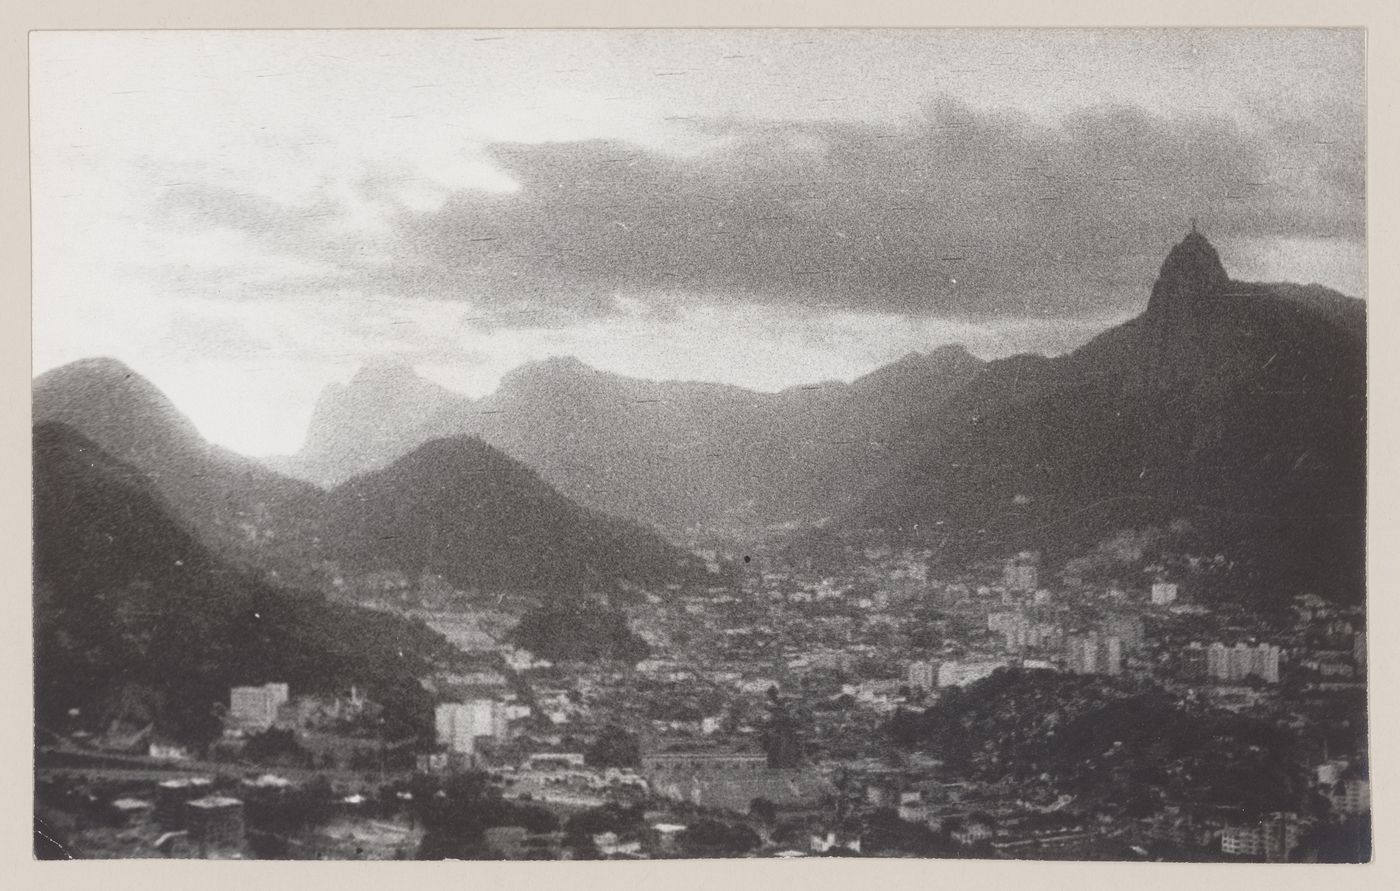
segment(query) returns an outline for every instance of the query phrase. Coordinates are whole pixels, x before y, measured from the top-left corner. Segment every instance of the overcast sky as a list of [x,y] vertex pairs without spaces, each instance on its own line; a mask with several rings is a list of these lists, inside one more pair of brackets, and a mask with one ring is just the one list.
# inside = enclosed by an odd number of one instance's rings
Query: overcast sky
[[165,390],[209,438],[253,455],[296,451],[320,389],[375,358],[400,360],[462,393],[485,394],[507,370],[529,359],[571,354],[599,367],[642,377],[717,380],[765,389],[858,375],[908,352],[959,341],[986,358],[1026,351],[1059,353],[1141,310],[1164,254],[1197,216],[1236,279],[1317,282],[1364,297],[1364,41],[1360,31],[1208,31],[913,31],[199,32],[35,33],[31,43],[35,373],[93,354],[119,357]]

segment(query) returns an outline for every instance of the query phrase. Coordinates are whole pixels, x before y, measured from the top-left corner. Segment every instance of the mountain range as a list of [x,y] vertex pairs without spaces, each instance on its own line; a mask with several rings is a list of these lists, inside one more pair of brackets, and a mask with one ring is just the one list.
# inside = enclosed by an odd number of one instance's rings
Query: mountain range
[[306,585],[324,579],[319,567],[328,561],[350,572],[393,571],[436,574],[461,587],[544,592],[691,581],[706,575],[701,561],[640,525],[579,507],[541,481],[534,471],[476,439],[462,435],[429,441],[385,468],[355,477],[329,491],[282,475],[255,462],[209,444],[157,388],[115,360],[91,360],[57,368],[34,381],[35,429],[55,424],[76,432],[151,488],[192,537],[224,560],[283,581]]
[[868,493],[846,522],[916,533],[956,557],[1039,548],[1061,555],[1081,550],[1111,531],[1186,518],[1210,546],[1244,562],[1256,585],[1285,591],[1312,590],[1345,600],[1357,600],[1363,591],[1366,428],[1366,356],[1363,303],[1320,288],[1253,284],[1231,281],[1208,239],[1194,231],[1169,252],[1143,314],[1059,358],[1021,356],[994,362],[950,400],[910,421],[899,438],[897,471]]
[[814,526],[838,535],[873,527],[928,543],[949,559],[1027,549],[1072,554],[1115,530],[1187,519],[1201,539],[1242,557],[1258,586],[1281,585],[1357,597],[1363,574],[1366,394],[1366,304],[1320,286],[1234,281],[1207,238],[1194,230],[1170,250],[1141,314],[1062,357],[1020,355],[985,363],[956,346],[908,356],[853,382],[813,385],[767,394],[716,384],[644,381],[603,372],[566,357],[528,364],[507,375],[493,394],[475,401],[424,381],[407,369],[374,367],[322,396],[303,451],[278,466],[324,484],[388,463],[431,437],[468,431],[534,468],[560,491],[584,505],[651,524],[680,540],[704,540],[706,532],[749,543],[776,529],[799,537]]
[[889,437],[916,411],[933,408],[972,379],[985,364],[957,345],[909,355],[856,380],[795,387],[769,394],[721,384],[640,380],[597,370],[569,357],[525,364],[504,377],[495,393],[477,401],[422,380],[408,368],[370,365],[345,385],[331,385],[318,402],[304,447],[296,456],[270,461],[270,466],[322,485],[334,485],[358,473],[380,468],[432,438],[468,433],[531,466],[566,496],[594,509],[644,522],[684,540],[714,532],[738,539],[781,525],[804,526],[826,520],[851,492],[865,487],[887,470]]
[[284,569],[313,556],[356,570],[435,571],[466,587],[594,587],[698,578],[695,560],[644,527],[650,524],[674,540],[697,542],[712,534],[745,545],[771,535],[818,544],[871,529],[919,542],[949,561],[1035,549],[1070,557],[1117,530],[1186,520],[1209,547],[1240,561],[1252,586],[1279,591],[1315,590],[1344,600],[1359,597],[1364,573],[1366,355],[1365,304],[1320,287],[1233,281],[1207,238],[1194,231],[1168,253],[1142,314],[1061,357],[1021,355],[984,363],[958,346],[916,353],[854,381],[794,387],[771,395],[722,384],[639,381],[561,357],[521,366],[482,400],[459,396],[399,366],[375,364],[322,394],[302,451],[272,464],[301,481],[208,444],[159,392],[117,362],[98,359],[56,369],[34,381],[35,419],[66,423],[145,476],[201,539],[224,552],[252,553]]

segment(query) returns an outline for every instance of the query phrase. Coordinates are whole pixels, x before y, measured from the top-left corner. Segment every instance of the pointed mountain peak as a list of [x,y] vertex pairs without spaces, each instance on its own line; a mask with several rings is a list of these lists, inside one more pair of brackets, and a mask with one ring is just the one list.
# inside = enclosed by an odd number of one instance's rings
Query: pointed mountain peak
[[289,468],[302,477],[323,486],[335,485],[356,473],[382,466],[405,453],[420,442],[426,422],[444,410],[470,401],[416,372],[412,366],[396,361],[374,360],[362,366],[347,383],[332,382],[325,387],[317,401],[302,448]]
[[1190,308],[1217,295],[1229,283],[1229,278],[1214,247],[1206,237],[1198,231],[1193,220],[1191,231],[1169,253],[1154,284],[1148,306],[1148,314],[1154,316]]

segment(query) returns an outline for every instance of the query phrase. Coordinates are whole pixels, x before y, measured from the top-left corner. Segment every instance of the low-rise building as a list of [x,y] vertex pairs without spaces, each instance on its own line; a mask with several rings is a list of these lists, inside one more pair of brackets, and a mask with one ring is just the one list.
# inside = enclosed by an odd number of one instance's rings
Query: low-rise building
[[225,796],[212,795],[190,801],[185,804],[185,821],[189,839],[203,849],[212,848],[239,847],[244,843],[244,806],[241,800]]
[[605,856],[626,856],[640,854],[642,847],[641,841],[637,839],[622,839],[617,832],[608,831],[595,834],[591,838],[598,851]]
[[980,660],[976,661],[946,661],[940,664],[938,671],[938,687],[966,686],[989,676],[998,669],[1004,667],[1008,664],[1005,660]]
[[857,834],[845,832],[829,831],[824,834],[811,834],[810,839],[810,850],[815,853],[825,853],[833,851],[847,851],[853,853],[861,853],[861,838]]
[[231,688],[228,721],[232,729],[247,731],[264,731],[272,727],[277,720],[280,707],[290,699],[289,686],[284,683],[269,683],[261,686],[243,686]]
[[937,677],[935,667],[932,663],[924,661],[916,661],[909,665],[907,675],[907,684],[914,689],[931,690],[935,688]]
[[967,821],[949,834],[958,843],[962,845],[970,845],[992,838],[995,832],[994,828],[989,822],[977,819]]
[[1277,683],[1279,679],[1280,647],[1267,644],[1247,645],[1241,641],[1230,648],[1218,642],[1212,644],[1207,650],[1207,672],[1214,679],[1229,682],[1239,681],[1252,676],[1269,683]]
[[1174,603],[1178,596],[1178,584],[1164,581],[1157,581],[1152,585],[1150,596],[1152,605],[1168,606]]

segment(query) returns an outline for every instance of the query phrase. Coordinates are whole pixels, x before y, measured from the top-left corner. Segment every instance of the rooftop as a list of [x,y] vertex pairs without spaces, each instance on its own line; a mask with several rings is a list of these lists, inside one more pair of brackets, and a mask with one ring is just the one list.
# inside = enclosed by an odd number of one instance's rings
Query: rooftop
[[239,799],[226,796],[212,795],[188,802],[189,806],[207,810],[227,808],[238,806],[242,806],[243,802]]

